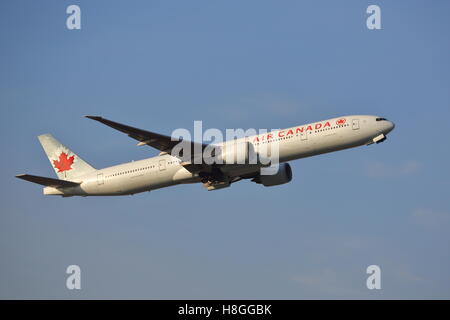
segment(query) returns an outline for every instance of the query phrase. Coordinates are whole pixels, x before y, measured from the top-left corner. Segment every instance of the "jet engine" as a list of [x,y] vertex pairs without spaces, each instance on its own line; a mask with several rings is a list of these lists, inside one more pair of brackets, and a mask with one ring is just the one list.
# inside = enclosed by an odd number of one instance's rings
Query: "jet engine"
[[281,163],[280,165],[279,163],[279,168],[277,173],[273,175],[265,175],[257,174],[259,175],[251,180],[259,184],[262,184],[267,187],[270,186],[274,186],[284,184],[290,182],[292,179],[292,170],[289,164],[287,163]]
[[249,164],[255,158],[256,154],[252,144],[248,142],[240,142],[232,141],[230,142],[226,142],[223,146],[217,158],[218,163],[229,165],[236,165]]

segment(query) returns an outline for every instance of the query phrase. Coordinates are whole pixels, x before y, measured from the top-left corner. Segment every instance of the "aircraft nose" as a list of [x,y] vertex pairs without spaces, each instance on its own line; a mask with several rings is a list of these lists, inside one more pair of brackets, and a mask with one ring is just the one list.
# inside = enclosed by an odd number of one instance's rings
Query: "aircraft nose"
[[395,128],[395,124],[391,121],[387,121],[386,126],[385,132],[386,134],[390,132]]

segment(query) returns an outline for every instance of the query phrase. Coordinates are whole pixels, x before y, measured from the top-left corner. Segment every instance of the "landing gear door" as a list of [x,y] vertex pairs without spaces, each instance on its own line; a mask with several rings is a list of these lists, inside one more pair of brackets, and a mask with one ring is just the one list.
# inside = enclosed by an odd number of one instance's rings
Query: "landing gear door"
[[352,119],[352,128],[353,130],[357,130],[360,129],[359,120],[360,119]]

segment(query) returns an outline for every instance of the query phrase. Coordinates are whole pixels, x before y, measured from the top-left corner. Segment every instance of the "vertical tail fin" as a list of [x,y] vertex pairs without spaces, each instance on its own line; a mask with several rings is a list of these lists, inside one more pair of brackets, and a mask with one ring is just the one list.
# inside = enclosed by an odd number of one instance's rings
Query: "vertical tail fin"
[[70,180],[77,177],[96,170],[90,165],[57,140],[50,134],[39,135],[38,138],[47,156],[59,179],[66,180]]

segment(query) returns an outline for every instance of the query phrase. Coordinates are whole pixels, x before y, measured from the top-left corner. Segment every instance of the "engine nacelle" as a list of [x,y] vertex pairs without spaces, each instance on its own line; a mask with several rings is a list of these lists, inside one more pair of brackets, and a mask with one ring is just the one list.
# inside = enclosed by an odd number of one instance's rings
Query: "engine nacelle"
[[249,164],[255,156],[255,152],[252,144],[248,142],[241,142],[231,141],[225,143],[222,148],[220,153],[217,158],[217,163],[231,165],[236,165]]
[[292,170],[289,164],[287,163],[280,163],[279,166],[278,172],[274,175],[259,175],[252,180],[257,183],[262,184],[267,187],[270,186],[274,186],[284,184],[290,182],[292,179]]

